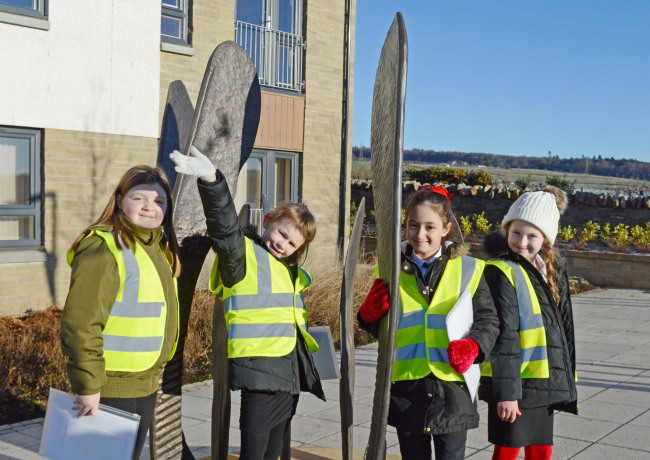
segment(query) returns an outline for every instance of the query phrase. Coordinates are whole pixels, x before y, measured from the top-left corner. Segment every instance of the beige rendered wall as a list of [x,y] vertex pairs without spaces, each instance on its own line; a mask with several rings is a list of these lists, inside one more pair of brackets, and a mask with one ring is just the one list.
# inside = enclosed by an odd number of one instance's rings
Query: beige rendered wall
[[[306,24],[305,113],[304,150],[302,161],[302,199],[314,213],[317,220],[317,237],[310,248],[307,268],[313,267],[317,261],[321,264],[324,259],[331,260],[336,257],[338,249],[337,245],[340,196],[342,97],[344,27],[344,14],[345,2],[341,0],[310,0],[305,4],[307,20]],[[351,2],[350,50],[349,107],[348,161],[346,183],[345,213],[346,219],[345,228],[348,228],[349,213],[352,126],[353,74],[354,40],[356,0]]]

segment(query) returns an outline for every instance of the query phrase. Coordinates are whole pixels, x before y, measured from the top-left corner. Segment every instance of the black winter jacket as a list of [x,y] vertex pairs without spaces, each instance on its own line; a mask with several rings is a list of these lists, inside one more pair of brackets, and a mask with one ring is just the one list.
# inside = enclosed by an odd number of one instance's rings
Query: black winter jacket
[[[280,357],[246,357],[229,359],[229,385],[231,390],[243,390],[276,392],[280,391],[298,394],[302,391],[308,391],[325,401],[325,398],[317,371],[314,366],[312,357],[301,334],[297,333],[297,344],[290,354]],[[217,180],[211,184],[198,179],[198,187],[204,210],[209,235],[218,258],[218,267],[221,278],[225,286],[231,287],[244,278],[246,271],[246,262],[244,230],[240,228],[237,215],[231,195],[221,172],[217,170]],[[266,249],[264,242],[259,236],[253,233],[245,233],[253,242]],[[286,265],[295,283],[297,273],[297,266]]]
[[[392,382],[388,421],[390,425],[404,431],[436,435],[475,428],[480,424],[476,401],[472,402],[470,395],[464,382],[451,382],[440,380],[432,374],[417,380]],[[474,321],[468,337],[476,341],[480,351],[474,363],[481,363],[490,352],[498,334],[498,319],[488,286],[482,276],[473,298]],[[458,247],[452,245],[446,246],[441,257],[435,260],[424,277],[411,257],[412,247],[406,243],[402,248],[401,269],[404,274],[414,275],[417,280],[419,292],[427,292],[423,295],[427,302],[431,301],[449,258],[457,256]],[[360,326],[377,337],[379,322],[367,323],[357,314]]]
[[500,334],[489,358],[492,366],[493,377],[482,377],[478,397],[492,404],[502,401],[518,400],[520,408],[550,407],[554,409],[577,414],[577,392],[574,378],[576,369],[574,328],[568,278],[566,268],[562,260],[556,257],[554,278],[557,284],[560,302],[556,303],[547,284],[538,270],[525,258],[509,249],[506,239],[501,232],[493,232],[485,239],[485,248],[491,257],[518,263],[527,273],[539,301],[546,335],[549,370],[549,379],[521,379],[520,370],[519,310],[515,289],[500,269],[494,266],[487,266],[484,273],[492,294],[500,320]]

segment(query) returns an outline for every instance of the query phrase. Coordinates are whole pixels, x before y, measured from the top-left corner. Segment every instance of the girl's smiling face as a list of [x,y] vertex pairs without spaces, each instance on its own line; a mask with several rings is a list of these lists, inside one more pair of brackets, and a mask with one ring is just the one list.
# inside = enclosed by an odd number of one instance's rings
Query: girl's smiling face
[[436,254],[440,248],[442,239],[448,234],[452,226],[451,221],[445,225],[442,218],[431,206],[425,203],[421,203],[413,208],[407,217],[407,240],[412,247],[416,255],[423,260],[428,260]]
[[132,188],[125,194],[117,196],[117,207],[121,209],[125,216],[135,224],[146,229],[153,229],[159,227],[163,222],[167,208],[168,199],[164,189],[160,184],[156,183],[139,185]]
[[534,259],[541,249],[544,241],[544,234],[535,226],[523,220],[513,220],[510,225],[507,239],[510,249],[526,258],[529,262],[534,263]]
[[263,239],[271,253],[278,258],[285,258],[290,256],[295,252],[303,245],[306,240],[296,225],[291,220],[281,219],[273,222],[266,228],[263,235]]

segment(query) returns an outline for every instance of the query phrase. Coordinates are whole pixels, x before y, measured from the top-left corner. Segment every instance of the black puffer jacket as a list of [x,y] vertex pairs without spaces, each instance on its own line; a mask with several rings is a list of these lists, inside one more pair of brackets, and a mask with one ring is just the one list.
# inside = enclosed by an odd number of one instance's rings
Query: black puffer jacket
[[[427,377],[415,380],[392,382],[388,421],[390,425],[404,431],[436,435],[475,428],[480,424],[476,401],[472,402],[470,395],[464,382],[448,382],[439,379],[430,373]],[[481,363],[490,352],[498,334],[498,319],[488,286],[482,276],[473,298],[474,321],[468,337],[476,341],[480,351],[474,363]],[[401,265],[402,275],[411,275],[416,276],[419,292],[427,292],[423,297],[430,303],[449,259],[460,255],[458,247],[451,245],[444,247],[442,256],[435,260],[424,277],[416,263],[411,259],[412,249],[407,243],[402,250]],[[359,326],[377,336],[379,321],[367,324],[358,314]]]
[[557,284],[560,302],[556,303],[547,284],[538,270],[526,259],[510,250],[506,240],[501,232],[493,232],[486,238],[485,248],[492,257],[518,263],[527,273],[539,301],[546,337],[550,376],[546,379],[520,379],[520,366],[519,312],[515,288],[499,268],[487,265],[484,273],[492,294],[500,318],[500,334],[489,358],[492,365],[493,378],[482,377],[478,396],[489,403],[518,400],[521,408],[549,407],[567,412],[577,413],[577,393],[574,379],[576,367],[574,329],[568,278],[565,265],[560,258],[556,257],[554,278]]
[[[232,390],[242,389],[255,391],[286,392],[297,394],[301,391],[308,391],[325,401],[325,398],[317,371],[314,366],[312,357],[301,334],[297,333],[297,345],[288,355],[281,357],[250,357],[229,359],[229,385]],[[221,278],[225,286],[230,287],[243,279],[246,273],[245,252],[245,236],[249,237],[256,244],[266,249],[263,240],[256,234],[247,234],[240,228],[237,215],[232,198],[222,174],[218,170],[216,182],[208,183],[198,179],[198,187],[206,218],[208,233],[213,243],[213,247],[218,257],[218,267]],[[297,266],[286,266],[295,283],[297,273]]]

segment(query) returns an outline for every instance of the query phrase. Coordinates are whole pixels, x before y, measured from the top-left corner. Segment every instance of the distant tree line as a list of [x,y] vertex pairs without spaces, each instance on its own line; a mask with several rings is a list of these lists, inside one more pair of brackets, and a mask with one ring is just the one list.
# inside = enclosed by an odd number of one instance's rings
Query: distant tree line
[[[571,158],[560,158],[556,155],[549,155],[545,157],[512,156],[482,153],[446,152],[418,149],[404,150],[404,161],[411,163],[436,164],[457,162],[463,162],[470,166],[476,167],[480,165],[502,168],[518,168],[533,169],[571,173],[581,173],[641,180],[650,180],[650,163],[631,159],[604,158],[600,155],[591,157]],[[370,159],[370,148],[353,147],[353,155],[355,159]]]

